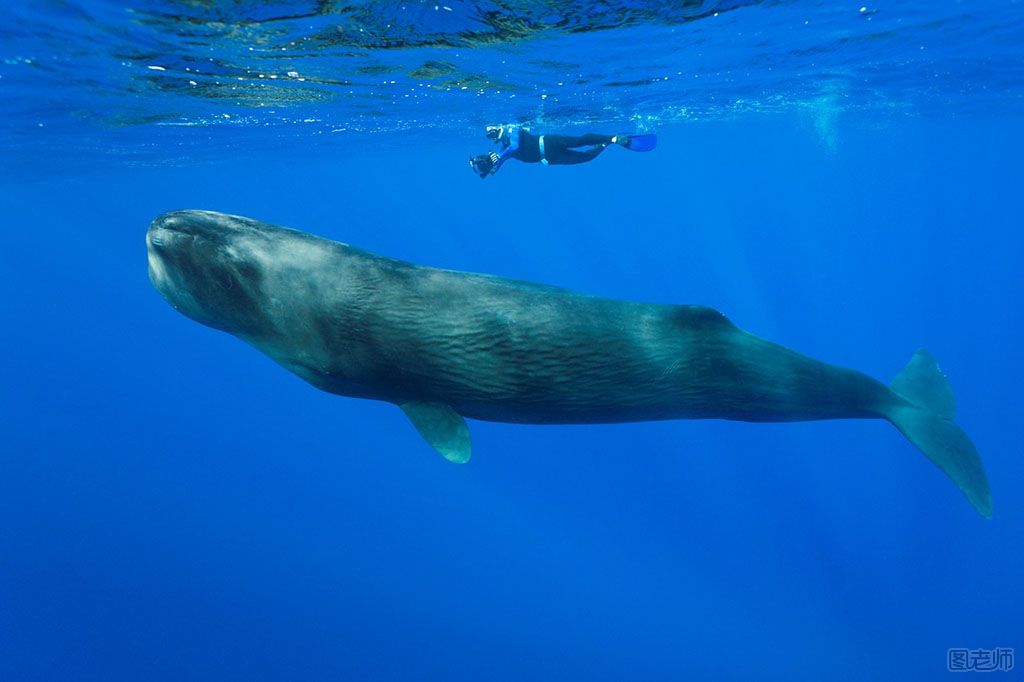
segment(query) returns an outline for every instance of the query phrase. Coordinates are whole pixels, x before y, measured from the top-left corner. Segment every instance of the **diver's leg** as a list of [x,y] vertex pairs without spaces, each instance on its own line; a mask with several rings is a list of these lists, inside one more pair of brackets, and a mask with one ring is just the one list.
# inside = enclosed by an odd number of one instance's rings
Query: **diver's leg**
[[559,144],[567,148],[587,147],[592,146],[609,144],[612,140],[612,136],[599,134],[586,134],[577,136],[555,135],[551,135],[545,136],[545,144],[547,145],[549,140],[554,140],[556,144]]
[[598,156],[607,146],[609,142],[606,141],[594,146],[587,150],[580,151],[558,146],[553,149],[548,147],[547,136],[545,136],[545,157],[548,163],[552,165],[570,165],[584,163],[592,160]]

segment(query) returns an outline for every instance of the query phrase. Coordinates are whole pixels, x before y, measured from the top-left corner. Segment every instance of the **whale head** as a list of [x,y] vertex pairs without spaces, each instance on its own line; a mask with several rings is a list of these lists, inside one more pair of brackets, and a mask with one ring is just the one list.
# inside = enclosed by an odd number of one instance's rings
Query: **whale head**
[[272,259],[276,229],[254,220],[212,212],[191,210],[165,213],[151,222],[146,236],[149,278],[156,289],[176,310],[200,323],[244,338],[257,339],[272,332],[274,325],[270,317],[263,285]]
[[178,311],[201,324],[230,333],[252,345],[314,385],[322,386],[326,378],[360,365],[359,334],[352,329],[345,312],[365,288],[360,284],[359,267],[349,265],[351,248],[342,243],[250,219],[208,211],[187,210],[162,214],[151,223],[146,236],[149,278],[159,293]]

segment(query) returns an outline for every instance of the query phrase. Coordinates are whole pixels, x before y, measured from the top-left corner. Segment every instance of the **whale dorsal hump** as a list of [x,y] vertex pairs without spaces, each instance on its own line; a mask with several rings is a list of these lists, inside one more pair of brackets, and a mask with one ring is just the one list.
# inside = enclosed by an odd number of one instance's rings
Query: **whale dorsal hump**
[[449,461],[461,464],[467,462],[471,455],[471,440],[468,426],[463,417],[447,404],[430,402],[412,401],[399,405],[421,435],[430,445]]
[[722,313],[713,308],[699,305],[677,305],[674,312],[678,323],[691,330],[702,329],[709,330],[722,329],[720,330],[735,329],[735,325]]

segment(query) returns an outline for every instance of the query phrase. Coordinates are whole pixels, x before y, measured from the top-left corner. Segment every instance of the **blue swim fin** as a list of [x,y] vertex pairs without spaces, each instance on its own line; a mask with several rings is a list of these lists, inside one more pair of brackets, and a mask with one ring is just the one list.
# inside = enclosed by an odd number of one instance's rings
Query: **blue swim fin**
[[636,135],[627,135],[628,143],[624,146],[632,151],[643,152],[652,151],[656,146],[658,137],[654,134],[638,134]]

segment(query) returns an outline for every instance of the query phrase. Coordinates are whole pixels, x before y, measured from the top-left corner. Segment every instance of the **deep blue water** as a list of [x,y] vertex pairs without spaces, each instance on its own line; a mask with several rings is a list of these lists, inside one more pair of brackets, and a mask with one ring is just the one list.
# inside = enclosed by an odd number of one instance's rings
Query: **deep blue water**
[[[1022,647],[1024,500],[1020,432],[1024,294],[1022,6],[1017,2],[855,3],[581,4],[367,4],[164,2],[37,3],[0,30],[0,213],[3,217],[0,442],[0,680],[643,680],[946,679],[948,648]],[[890,380],[922,345],[938,358],[958,394],[958,421],[977,445],[992,486],[995,515],[981,519],[951,482],[889,425],[877,420],[756,425],[711,421],[544,427],[471,422],[475,457],[461,468],[437,457],[394,406],[319,393],[233,337],[197,325],[169,308],[147,281],[144,232],[152,217],[176,207],[213,209],[291,226],[413,262],[539,281],[610,297],[715,306],[743,328],[820,359]],[[610,149],[592,164],[567,169],[511,163],[483,183],[465,169],[465,157],[486,149],[482,124],[517,119],[546,130],[657,131],[660,146],[648,155]],[[310,79],[262,89],[272,50],[305,41],[305,53],[273,68]],[[391,31],[389,20],[413,9],[416,17]],[[217,65],[195,76],[200,53]],[[395,102],[413,87],[419,103]]]

